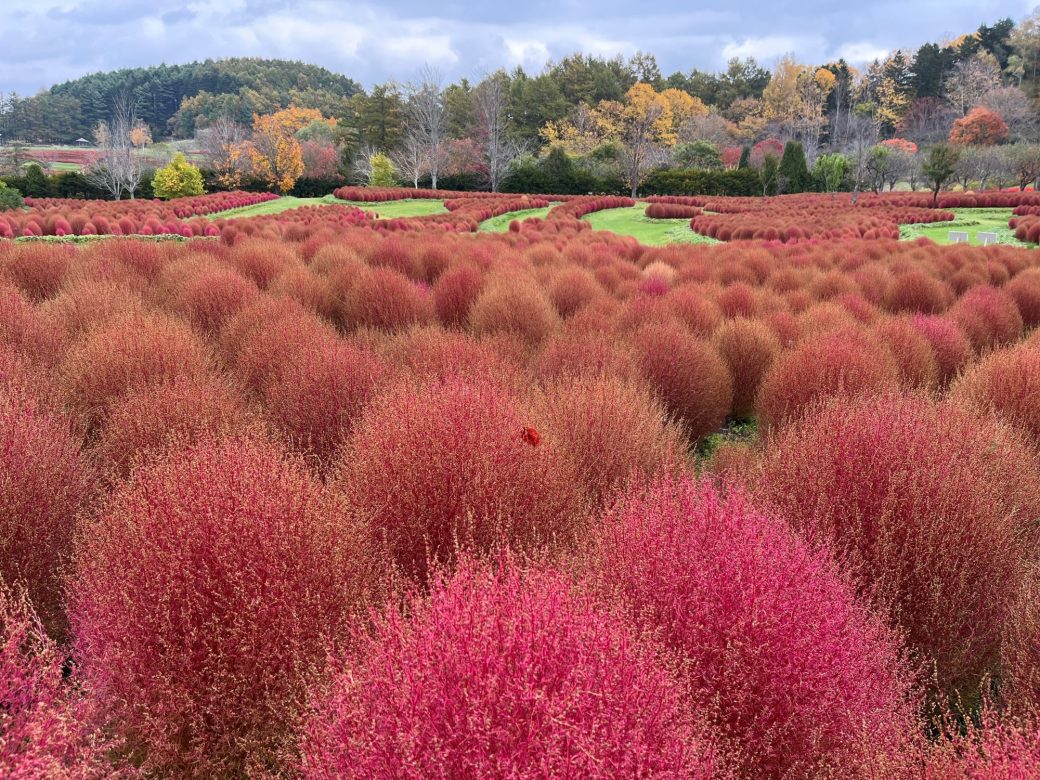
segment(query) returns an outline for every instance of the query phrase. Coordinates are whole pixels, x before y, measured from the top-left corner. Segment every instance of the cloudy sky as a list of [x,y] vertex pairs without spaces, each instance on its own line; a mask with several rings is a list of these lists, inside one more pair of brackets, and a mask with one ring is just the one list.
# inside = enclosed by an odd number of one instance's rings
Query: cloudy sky
[[55,83],[100,70],[232,56],[261,56],[304,60],[347,74],[366,86],[392,77],[407,81],[426,63],[447,77],[477,76],[503,66],[539,70],[546,60],[578,50],[599,55],[631,54],[638,50],[655,53],[664,73],[695,68],[718,70],[729,57],[753,55],[767,65],[788,51],[804,61],[821,62],[839,55],[861,63],[897,47],[915,47],[926,41],[952,37],[1007,16],[1018,19],[1027,14],[1039,0],[862,0],[853,3],[828,0],[765,0],[633,3],[629,0],[488,0],[479,3],[456,0],[382,0],[378,2],[344,2],[337,0],[3,0],[0,18],[0,91],[34,92]]

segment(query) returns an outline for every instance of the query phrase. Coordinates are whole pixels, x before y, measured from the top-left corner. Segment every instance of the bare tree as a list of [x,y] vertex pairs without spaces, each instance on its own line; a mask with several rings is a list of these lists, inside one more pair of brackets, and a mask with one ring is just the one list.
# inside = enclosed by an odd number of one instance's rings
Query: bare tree
[[246,151],[247,130],[240,124],[225,114],[220,116],[206,128],[197,132],[197,138],[201,148],[206,156],[207,161],[221,183],[228,188],[239,187],[243,175],[249,170],[249,156]]
[[968,146],[962,149],[960,158],[955,167],[955,176],[965,190],[970,189],[973,184],[977,184],[978,190],[985,190],[987,186],[992,180],[1001,178],[1001,171],[1008,167],[1007,156],[1000,147],[992,146]]
[[848,141],[845,152],[850,164],[850,175],[853,182],[852,203],[856,204],[860,192],[870,177],[869,165],[871,157],[871,151],[877,144],[879,135],[878,128],[873,116],[868,113],[858,112],[851,116],[848,123]]
[[979,105],[985,94],[1000,87],[1000,69],[993,56],[987,53],[978,53],[955,63],[945,81],[945,89],[948,98],[963,117],[973,108]]
[[488,183],[492,192],[497,192],[500,184],[515,156],[516,148],[507,138],[507,122],[506,109],[508,94],[508,83],[506,74],[500,71],[483,80],[474,91],[478,139],[481,145],[487,172]]
[[425,67],[419,77],[418,81],[407,86],[407,106],[406,137],[423,148],[427,159],[432,188],[437,189],[438,173],[446,160],[447,116],[444,91],[441,86],[441,80],[437,72]]
[[1009,126],[1011,141],[1036,141],[1040,135],[1040,125],[1035,108],[1027,95],[1019,87],[1010,86],[991,90],[982,97],[981,105],[999,114]]
[[98,159],[87,169],[86,174],[89,181],[110,194],[118,201],[126,194],[132,200],[144,174],[142,163],[133,142],[133,132],[138,123],[132,100],[125,92],[115,99],[110,122],[101,122],[94,132],[100,151]]
[[400,174],[401,178],[412,182],[414,187],[418,189],[419,179],[430,170],[430,164],[427,147],[414,135],[408,134],[399,148],[391,153],[390,157],[396,171]]

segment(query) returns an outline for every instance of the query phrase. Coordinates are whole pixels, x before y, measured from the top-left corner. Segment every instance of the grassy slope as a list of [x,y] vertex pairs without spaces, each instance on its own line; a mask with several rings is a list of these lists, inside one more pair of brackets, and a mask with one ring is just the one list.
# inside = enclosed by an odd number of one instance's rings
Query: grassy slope
[[1012,217],[1011,209],[952,209],[957,218],[954,222],[906,225],[901,228],[901,239],[911,240],[921,237],[926,237],[941,245],[951,244],[948,234],[951,230],[968,232],[970,245],[982,245],[976,236],[980,232],[993,232],[998,234],[999,243],[1023,246],[1027,245],[1015,239],[1014,233],[1008,226],[1008,220]]
[[678,243],[719,243],[713,239],[694,233],[689,227],[689,220],[685,219],[659,220],[646,218],[644,214],[647,204],[639,203],[632,207],[603,210],[587,215],[583,219],[591,223],[594,230],[603,230],[636,238],[640,243],[655,246]]

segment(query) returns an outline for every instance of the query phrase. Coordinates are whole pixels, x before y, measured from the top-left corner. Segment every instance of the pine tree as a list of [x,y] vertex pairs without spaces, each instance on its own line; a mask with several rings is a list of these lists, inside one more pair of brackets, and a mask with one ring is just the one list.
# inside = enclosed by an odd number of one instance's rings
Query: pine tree
[[747,169],[750,165],[751,148],[745,145],[742,149],[738,165],[738,169]]

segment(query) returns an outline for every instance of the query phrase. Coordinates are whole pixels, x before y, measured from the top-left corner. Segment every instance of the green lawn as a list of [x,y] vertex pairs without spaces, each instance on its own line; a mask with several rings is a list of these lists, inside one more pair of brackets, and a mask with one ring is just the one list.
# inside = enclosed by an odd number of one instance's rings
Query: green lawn
[[992,232],[997,234],[999,243],[1022,246],[1028,245],[1015,239],[1014,232],[1008,226],[1008,221],[1012,216],[1012,210],[995,208],[973,209],[952,209],[956,217],[956,221],[927,224],[904,225],[901,229],[901,239],[910,240],[926,237],[941,245],[951,244],[948,234],[950,230],[968,232],[970,245],[982,245],[977,236],[978,232]]
[[402,217],[414,217],[447,212],[442,201],[412,199],[375,204],[340,200],[331,195],[318,198],[303,198],[287,196],[253,205],[209,215],[211,219],[251,217],[280,213],[284,211],[310,205],[353,205],[366,211],[376,213],[379,218],[388,219]]
[[594,230],[602,230],[636,238],[641,243],[654,246],[678,243],[702,243],[713,244],[718,242],[714,239],[695,233],[689,228],[689,219],[678,219],[662,220],[647,218],[644,214],[647,204],[639,203],[632,207],[610,209],[592,213],[582,218],[592,224]]
[[416,217],[447,213],[442,200],[426,199],[409,199],[377,203],[342,201],[335,199],[329,202],[353,205],[366,211],[375,213],[379,218],[388,219]]
[[510,223],[515,220],[521,221],[533,218],[545,218],[552,206],[542,208],[530,209],[511,212],[486,220],[480,224],[479,230],[483,232],[503,232],[508,231]]

